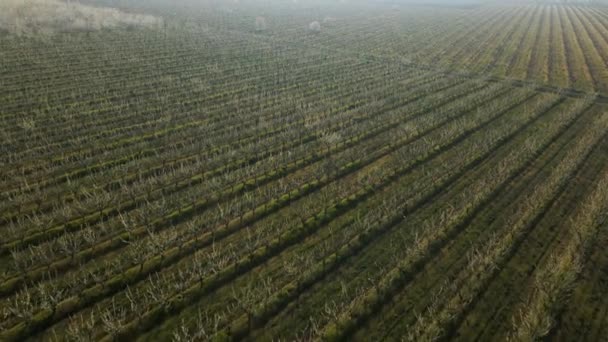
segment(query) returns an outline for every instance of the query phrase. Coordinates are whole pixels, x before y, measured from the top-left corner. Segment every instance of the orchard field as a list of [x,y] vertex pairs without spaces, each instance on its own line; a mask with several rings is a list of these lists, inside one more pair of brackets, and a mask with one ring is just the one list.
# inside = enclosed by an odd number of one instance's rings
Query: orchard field
[[427,341],[436,340],[491,341],[515,340],[607,341],[608,328],[608,6],[540,4],[453,6],[413,6],[348,2],[185,2],[94,0],[80,2],[162,17],[154,26],[87,27],[48,34],[35,30],[0,30],[0,341],[155,341],[232,340]]

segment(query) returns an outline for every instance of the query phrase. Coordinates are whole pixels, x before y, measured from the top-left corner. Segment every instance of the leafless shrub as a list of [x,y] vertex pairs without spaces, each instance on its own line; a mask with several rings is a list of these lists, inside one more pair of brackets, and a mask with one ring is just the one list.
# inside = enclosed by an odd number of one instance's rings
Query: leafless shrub
[[150,15],[134,14],[126,13],[114,8],[101,8],[84,5],[77,3],[68,3],[56,0],[2,0],[0,4],[0,30],[5,30],[18,35],[49,34],[68,31],[95,31],[106,28],[125,27],[157,27],[162,25],[162,19]]
[[255,20],[255,30],[258,31],[265,31],[267,27],[266,23],[266,19],[264,17],[258,16]]

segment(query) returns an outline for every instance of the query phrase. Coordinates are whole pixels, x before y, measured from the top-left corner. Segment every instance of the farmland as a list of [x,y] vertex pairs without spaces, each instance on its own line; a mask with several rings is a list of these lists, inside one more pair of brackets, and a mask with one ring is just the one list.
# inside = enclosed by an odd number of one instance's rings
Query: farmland
[[146,18],[146,26],[84,25],[48,34],[38,27],[0,30],[0,341],[87,341],[298,340],[361,341],[399,340],[526,341],[541,339],[600,341],[608,336],[608,219],[608,7],[593,5],[538,4],[454,6],[421,6],[331,2],[184,2],[181,7],[164,1],[88,0],[97,6],[119,6],[147,17],[115,16],[119,18]]

